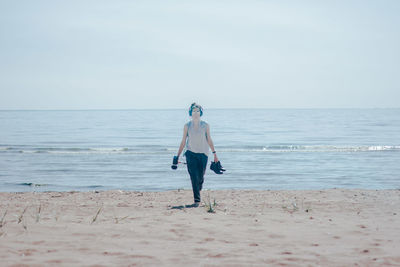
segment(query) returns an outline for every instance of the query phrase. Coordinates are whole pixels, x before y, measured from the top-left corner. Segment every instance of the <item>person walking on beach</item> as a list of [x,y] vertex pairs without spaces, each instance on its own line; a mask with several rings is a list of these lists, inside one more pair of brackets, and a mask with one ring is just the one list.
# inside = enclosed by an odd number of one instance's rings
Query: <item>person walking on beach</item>
[[203,115],[203,108],[199,105],[195,103],[192,103],[189,109],[189,115],[191,116],[191,120],[184,125],[183,137],[179,148],[177,156],[174,157],[174,162],[178,163],[178,160],[186,144],[186,151],[184,154],[186,157],[187,169],[191,180],[194,199],[193,207],[198,207],[201,201],[200,191],[202,190],[206,168],[208,160],[209,147],[214,155],[214,161],[215,163],[219,162],[210,133],[210,129],[209,124],[199,118]]

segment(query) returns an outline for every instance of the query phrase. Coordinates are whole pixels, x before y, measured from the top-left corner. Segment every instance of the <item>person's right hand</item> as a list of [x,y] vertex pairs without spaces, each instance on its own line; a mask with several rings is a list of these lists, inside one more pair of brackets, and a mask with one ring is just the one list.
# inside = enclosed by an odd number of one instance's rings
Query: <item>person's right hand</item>
[[177,169],[178,165],[178,161],[179,157],[178,156],[174,156],[173,158],[173,162],[171,166],[172,169],[175,170]]

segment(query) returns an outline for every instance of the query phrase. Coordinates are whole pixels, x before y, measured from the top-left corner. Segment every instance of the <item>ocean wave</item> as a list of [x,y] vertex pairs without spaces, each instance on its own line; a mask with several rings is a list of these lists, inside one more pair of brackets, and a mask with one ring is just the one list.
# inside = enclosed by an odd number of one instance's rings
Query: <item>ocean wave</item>
[[[400,146],[376,145],[378,146],[344,146],[322,145],[272,145],[270,146],[254,146],[232,147],[219,147],[217,152],[356,152],[379,151],[400,151]],[[176,151],[176,147],[172,149],[166,149],[169,151]]]
[[[269,146],[245,146],[231,147],[225,146],[217,147],[218,152],[229,152],[233,153],[250,152],[260,153],[265,152],[359,152],[382,151],[400,151],[400,146],[390,145],[379,145],[370,146],[368,145],[354,146],[314,145],[271,145]],[[41,148],[13,147],[0,147],[0,153],[36,153],[59,154],[157,154],[174,153],[177,151],[177,147],[148,146],[141,146],[139,147],[105,147],[83,148],[45,147]]]
[[103,185],[96,184],[90,185],[71,185],[51,184],[45,184],[30,182],[22,182],[20,183],[4,183],[4,185],[8,187],[19,188],[17,187],[33,188],[45,190],[50,189],[54,189],[58,190],[62,189],[67,190],[72,190],[76,189],[81,190],[89,190],[107,188]]
[[158,149],[143,147],[132,148],[120,147],[106,147],[84,148],[75,148],[53,147],[34,148],[18,147],[7,147],[7,149],[0,149],[0,153],[21,153],[32,154],[36,153],[53,154],[147,154],[158,153],[167,151],[166,148],[158,148]]
[[34,187],[38,187],[49,186],[49,184],[40,184],[29,182],[26,182],[22,183],[18,183],[14,185],[21,186],[25,186]]
[[223,152],[355,152],[378,151],[400,151],[400,146],[343,146],[321,145],[273,145],[271,146],[265,146],[253,147],[255,146],[233,148],[227,147],[219,148],[218,151]]

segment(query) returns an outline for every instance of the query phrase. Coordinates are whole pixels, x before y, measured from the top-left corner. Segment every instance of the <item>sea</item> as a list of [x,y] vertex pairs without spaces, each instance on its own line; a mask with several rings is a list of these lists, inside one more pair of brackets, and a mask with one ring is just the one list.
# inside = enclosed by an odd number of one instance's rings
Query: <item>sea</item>
[[[227,171],[219,176],[208,168],[213,157],[210,152],[205,179],[204,188],[212,190],[240,189],[273,190],[312,190],[336,188],[387,189],[400,189],[400,109],[205,109],[202,119],[209,123],[211,136],[221,164]],[[192,188],[183,155],[176,171],[171,169],[172,159],[177,153],[183,134],[183,126],[190,118],[186,109],[150,110],[42,110],[0,111],[0,192],[50,191],[94,191],[109,190],[162,191]]]

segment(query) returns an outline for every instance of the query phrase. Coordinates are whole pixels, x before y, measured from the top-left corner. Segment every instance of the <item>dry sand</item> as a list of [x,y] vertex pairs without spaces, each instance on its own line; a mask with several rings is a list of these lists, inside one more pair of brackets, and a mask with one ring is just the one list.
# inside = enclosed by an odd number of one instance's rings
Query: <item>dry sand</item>
[[197,208],[181,208],[182,205],[191,204],[193,192],[186,190],[163,192],[133,192],[117,191],[91,192],[0,193],[0,266],[199,266],[400,266],[400,190],[351,190],[333,189],[317,191],[202,191],[203,200],[216,202],[215,213],[209,213],[204,204]]

